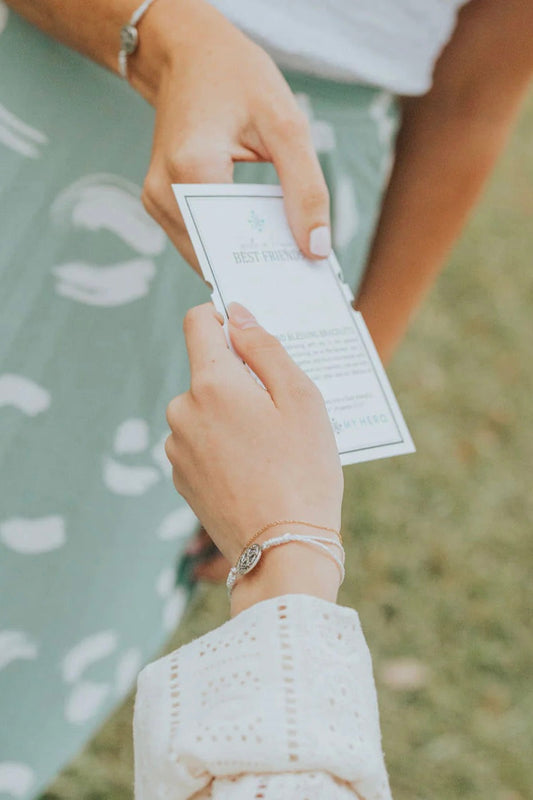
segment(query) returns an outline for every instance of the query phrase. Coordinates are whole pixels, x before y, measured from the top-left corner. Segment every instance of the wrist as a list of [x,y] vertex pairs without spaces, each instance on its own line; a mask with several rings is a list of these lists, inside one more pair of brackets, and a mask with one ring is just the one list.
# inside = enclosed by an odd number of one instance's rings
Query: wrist
[[150,104],[154,105],[163,76],[171,64],[171,54],[176,51],[176,47],[172,45],[173,37],[179,29],[182,2],[175,0],[171,3],[167,0],[155,0],[138,23],[139,42],[136,51],[127,58],[128,79],[132,87],[142,95]]
[[217,30],[227,20],[212,6],[203,0],[156,0],[138,23],[139,41],[137,49],[128,59],[128,75],[130,83],[150,104],[155,105],[161,83],[165,75],[174,70],[178,78],[187,73],[187,63],[190,58],[198,58],[198,49],[207,38],[209,29]]
[[332,602],[336,602],[340,581],[339,569],[332,559],[312,547],[298,543],[289,543],[266,550],[257,566],[249,573],[239,578],[232,591],[230,604],[232,617],[254,604],[258,602],[285,594],[300,593],[311,595]]

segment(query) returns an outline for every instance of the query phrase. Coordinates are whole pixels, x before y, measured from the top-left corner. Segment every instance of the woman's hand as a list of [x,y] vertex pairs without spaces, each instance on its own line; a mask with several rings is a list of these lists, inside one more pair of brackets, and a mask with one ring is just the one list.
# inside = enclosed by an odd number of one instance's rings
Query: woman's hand
[[[296,366],[277,339],[266,332],[245,309],[236,304],[231,305],[229,328],[234,349],[266,386],[262,388],[237,356],[228,349],[220,318],[210,303],[190,310],[185,319],[185,333],[191,368],[191,388],[168,405],[167,417],[172,432],[166,442],[166,453],[172,465],[175,486],[191,506],[219,549],[234,564],[248,539],[264,525],[275,520],[300,520],[339,530],[343,487],[343,476],[332,427],[321,395],[310,379]],[[268,597],[285,591],[303,591],[334,600],[339,582],[338,572],[334,563],[315,549],[296,544],[272,549],[265,558],[269,563]],[[289,529],[299,533],[318,533],[314,530],[290,526],[263,534],[263,540]],[[255,587],[259,596],[264,597],[264,587],[251,581],[252,573],[235,586],[235,597],[240,583]]]
[[328,191],[312,142],[307,118],[299,108],[289,87],[270,57],[205,0],[157,0],[140,23],[140,48],[129,60],[130,81],[157,109],[151,162],[144,185],[143,201],[147,210],[163,227],[175,245],[190,263],[197,263],[171,188],[170,183],[224,183],[232,181],[234,161],[271,161],[276,168],[283,187],[289,223],[299,247],[308,257],[323,257],[329,254],[330,247]]
[[[139,47],[128,59],[128,76],[135,89],[157,109],[152,155],[143,190],[143,201],[150,214],[158,221],[185,258],[198,269],[197,262],[171,189],[171,183],[232,182],[234,161],[273,162],[283,186],[288,220],[301,251],[310,258],[330,255],[329,195],[312,142],[308,123],[285,80],[270,57],[205,0],[156,0],[139,22]],[[129,19],[141,0],[92,0],[89,14],[84,0],[8,0],[8,5],[49,34],[117,73],[120,29]],[[118,119],[109,136],[122,137],[125,148],[136,131],[122,131]]]

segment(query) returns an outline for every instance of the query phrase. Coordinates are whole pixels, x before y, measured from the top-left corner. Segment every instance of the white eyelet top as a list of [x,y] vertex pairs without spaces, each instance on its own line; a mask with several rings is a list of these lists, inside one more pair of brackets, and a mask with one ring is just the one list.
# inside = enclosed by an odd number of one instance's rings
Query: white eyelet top
[[370,655],[355,611],[306,595],[294,594],[259,602],[218,628],[146,667],[139,676],[134,719],[135,800],[257,800],[392,800],[382,753],[377,701]]

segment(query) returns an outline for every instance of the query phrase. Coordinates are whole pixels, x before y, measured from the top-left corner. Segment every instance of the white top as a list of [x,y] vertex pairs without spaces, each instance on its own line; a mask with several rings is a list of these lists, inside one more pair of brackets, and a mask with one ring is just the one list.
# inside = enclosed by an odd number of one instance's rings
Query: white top
[[360,82],[378,86],[399,94],[423,94],[430,86],[434,63],[454,28],[457,10],[467,0],[210,0],[215,6],[269,52],[280,66],[342,81]]
[[273,800],[392,800],[382,753],[376,693],[370,655],[355,611],[310,596],[298,594],[279,597],[256,604],[218,628],[146,667],[139,676],[134,721],[135,765],[135,800],[251,800],[256,797]]

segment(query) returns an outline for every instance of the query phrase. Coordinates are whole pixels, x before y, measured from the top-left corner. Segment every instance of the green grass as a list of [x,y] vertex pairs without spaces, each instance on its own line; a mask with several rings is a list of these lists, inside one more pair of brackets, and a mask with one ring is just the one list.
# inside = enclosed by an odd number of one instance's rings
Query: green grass
[[[520,123],[477,211],[436,288],[412,328],[391,369],[391,378],[418,447],[417,455],[347,469],[344,520],[348,570],[340,601],[358,608],[373,656],[378,683],[385,751],[396,800],[527,800],[533,796],[533,633],[532,546],[533,350],[533,96],[524,109]],[[121,800],[132,796],[131,700],[113,716],[76,762],[61,776],[45,796],[47,800]],[[223,621],[226,606],[222,588],[201,593],[173,641],[173,647]],[[424,671],[418,686],[403,689],[387,675],[397,658],[413,658]]]

